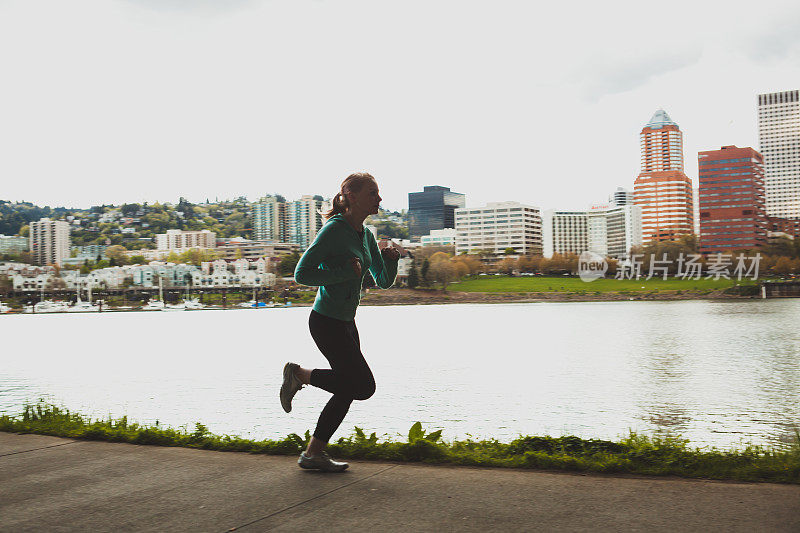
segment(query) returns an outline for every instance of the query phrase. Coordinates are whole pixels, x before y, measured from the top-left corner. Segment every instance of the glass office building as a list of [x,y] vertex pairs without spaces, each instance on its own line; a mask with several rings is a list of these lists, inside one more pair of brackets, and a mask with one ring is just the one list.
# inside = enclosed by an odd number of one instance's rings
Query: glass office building
[[451,191],[448,187],[436,186],[425,186],[422,192],[413,192],[408,194],[409,202],[408,216],[409,220],[409,233],[412,238],[430,234],[431,230],[435,230],[447,228],[455,228],[455,209],[465,207],[465,195]]

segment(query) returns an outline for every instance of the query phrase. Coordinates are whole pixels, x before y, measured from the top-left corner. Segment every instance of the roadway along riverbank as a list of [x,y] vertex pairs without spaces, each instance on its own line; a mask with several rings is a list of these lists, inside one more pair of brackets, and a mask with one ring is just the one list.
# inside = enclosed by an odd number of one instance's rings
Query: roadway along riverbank
[[524,470],[411,465],[352,460],[350,470],[342,474],[323,474],[299,470],[293,457],[214,452],[194,449],[78,441],[47,436],[0,433],[0,529],[12,531],[296,531],[300,530],[353,531],[510,531],[590,530],[707,531],[800,531],[800,487],[791,485],[735,483],[662,478],[565,474]]

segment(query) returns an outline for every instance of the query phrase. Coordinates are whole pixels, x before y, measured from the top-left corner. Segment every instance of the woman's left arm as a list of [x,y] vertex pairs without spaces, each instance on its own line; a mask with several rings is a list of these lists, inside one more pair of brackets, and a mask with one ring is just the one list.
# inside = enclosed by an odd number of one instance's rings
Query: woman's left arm
[[374,238],[370,235],[369,242],[371,261],[370,271],[376,283],[380,288],[387,289],[393,285],[396,278],[399,258],[399,254],[395,251],[397,258],[385,257],[379,248]]

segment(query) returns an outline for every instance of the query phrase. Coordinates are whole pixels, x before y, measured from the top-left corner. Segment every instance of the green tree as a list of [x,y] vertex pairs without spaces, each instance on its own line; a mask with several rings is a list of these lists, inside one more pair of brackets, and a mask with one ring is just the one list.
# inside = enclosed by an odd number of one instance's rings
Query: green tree
[[128,255],[127,254],[127,250],[124,246],[120,245],[114,245],[107,248],[105,254],[109,259],[112,266],[120,266],[125,265],[129,263]]
[[289,276],[293,275],[295,269],[298,262],[300,258],[300,254],[296,250],[290,254],[281,256],[280,263],[278,267],[278,271],[284,276]]
[[142,208],[138,203],[126,204],[121,205],[120,210],[124,216],[129,217],[135,216],[135,214]]
[[430,262],[428,258],[425,258],[422,264],[420,272],[421,277],[421,281],[426,287],[429,281],[428,276],[430,268]]
[[417,273],[417,269],[416,262],[412,261],[410,268],[410,270],[407,281],[408,287],[414,289],[419,285],[419,277]]

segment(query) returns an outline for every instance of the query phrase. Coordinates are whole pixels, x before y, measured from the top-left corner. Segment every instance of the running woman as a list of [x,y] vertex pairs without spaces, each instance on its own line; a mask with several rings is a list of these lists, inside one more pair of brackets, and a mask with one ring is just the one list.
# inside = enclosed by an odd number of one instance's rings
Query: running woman
[[378,287],[390,288],[395,280],[400,252],[394,244],[380,249],[372,233],[364,229],[363,222],[369,214],[377,214],[381,200],[376,180],[368,173],[353,173],[342,182],[340,192],[334,196],[332,209],[324,215],[328,219],[313,243],[305,252],[298,263],[295,272],[295,280],[301,284],[319,287],[309,319],[310,331],[316,345],[329,362],[331,369],[307,369],[289,361],[284,367],[280,398],[283,409],[290,413],[292,399],[298,390],[309,384],[327,391],[333,395],[323,409],[310,442],[297,461],[301,468],[340,473],[349,467],[348,463],[333,461],[325,451],[325,447],[343,420],[353,400],[366,400],[375,393],[375,382],[371,371],[361,351],[358,331],[354,319],[359,302],[364,277],[369,269]]

